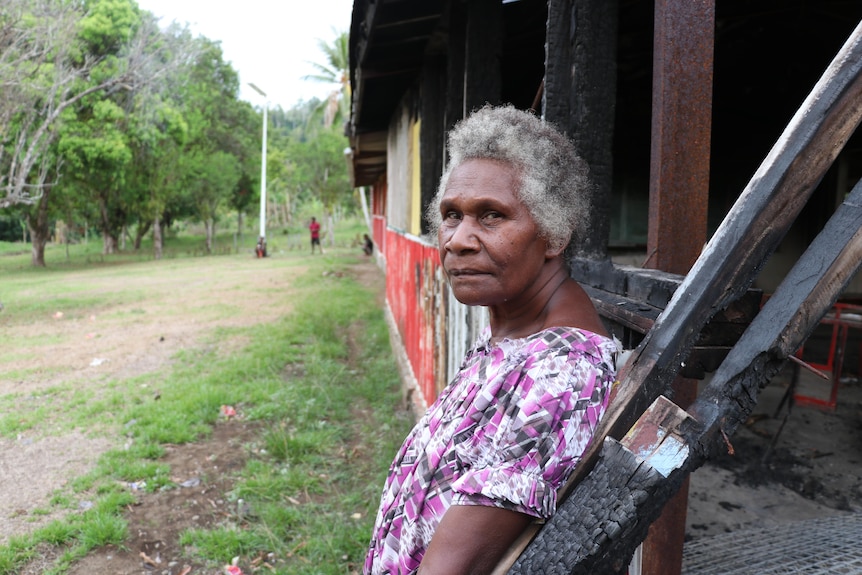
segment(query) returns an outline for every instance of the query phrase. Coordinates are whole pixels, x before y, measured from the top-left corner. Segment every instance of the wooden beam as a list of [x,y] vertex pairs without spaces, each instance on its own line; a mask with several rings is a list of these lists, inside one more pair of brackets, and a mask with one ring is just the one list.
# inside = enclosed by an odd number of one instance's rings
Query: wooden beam
[[[610,437],[604,440],[598,464],[587,480],[578,486],[577,498],[586,502],[580,515],[559,514],[541,530],[539,545],[531,546],[519,559],[513,568],[512,573],[541,573],[549,575],[625,573],[631,554],[617,553],[621,542],[643,539],[650,522],[657,517],[662,508],[650,503],[668,491],[672,493],[685,477],[684,468],[690,457],[691,450],[687,436],[699,425],[689,415],[665,398],[659,397],[620,442]],[[594,559],[588,566],[573,563],[571,558],[587,555]],[[649,520],[632,521],[632,515],[645,509],[650,511]]]
[[599,259],[606,258],[610,224],[610,202],[613,180],[613,143],[617,81],[616,75],[619,13],[619,0],[549,0],[546,39],[545,77],[543,92],[543,117],[555,125],[569,137],[578,153],[588,163],[593,187],[584,194],[590,216],[584,237],[574,238],[573,247],[579,255]]

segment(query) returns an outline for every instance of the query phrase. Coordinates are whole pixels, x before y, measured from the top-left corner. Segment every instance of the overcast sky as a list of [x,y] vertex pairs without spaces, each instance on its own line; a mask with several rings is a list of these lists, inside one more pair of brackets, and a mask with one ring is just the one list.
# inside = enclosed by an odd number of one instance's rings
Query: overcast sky
[[263,99],[247,85],[250,81],[266,92],[271,107],[278,105],[288,110],[301,100],[307,100],[315,96],[323,99],[334,87],[318,82],[302,80],[304,76],[316,72],[307,62],[325,62],[325,57],[318,47],[318,38],[330,44],[336,35],[333,29],[339,32],[349,32],[353,0],[313,0],[309,2],[299,2],[295,0],[137,0],[140,7],[160,17],[164,26],[172,22],[187,23],[194,33],[221,42],[224,57],[239,72],[241,85],[240,97],[256,106],[263,105]]

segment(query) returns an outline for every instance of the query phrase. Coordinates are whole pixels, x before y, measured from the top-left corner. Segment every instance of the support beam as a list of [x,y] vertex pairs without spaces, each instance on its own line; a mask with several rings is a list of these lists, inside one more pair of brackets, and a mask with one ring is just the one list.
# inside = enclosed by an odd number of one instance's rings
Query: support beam
[[578,154],[588,163],[593,186],[588,195],[588,210],[590,214],[586,237],[573,239],[576,256],[598,259],[606,258],[610,226],[610,200],[613,181],[613,141],[616,101],[616,69],[618,34],[619,0],[549,0],[546,41],[546,71],[543,95],[543,118],[555,125],[571,139]]
[[475,110],[488,103],[499,105],[502,91],[501,62],[503,35],[503,24],[502,3],[498,0],[473,0],[466,2],[467,16],[464,85],[464,95],[465,117]]
[[714,0],[656,0],[653,72],[653,103],[651,137],[650,192],[647,267],[685,275],[698,256],[706,240],[711,125],[715,12]]
[[[651,140],[650,190],[647,267],[686,275],[706,241],[710,150],[715,15],[715,0],[655,0],[653,79],[653,106]],[[688,483],[686,479],[675,497],[666,506],[659,520],[652,524],[643,547],[641,575],[680,575],[688,500]],[[673,398],[681,406],[686,409],[696,396],[696,380],[679,377],[673,382]]]

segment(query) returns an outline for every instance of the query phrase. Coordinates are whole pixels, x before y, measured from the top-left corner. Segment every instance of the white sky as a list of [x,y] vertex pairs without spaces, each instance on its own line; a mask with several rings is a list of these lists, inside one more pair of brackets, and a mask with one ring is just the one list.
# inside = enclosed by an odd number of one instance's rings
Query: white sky
[[241,85],[240,98],[261,107],[265,100],[247,85],[251,81],[266,93],[271,107],[279,106],[288,110],[301,100],[307,100],[315,96],[323,99],[335,87],[321,82],[302,80],[304,76],[317,73],[308,62],[325,63],[325,57],[318,47],[318,38],[330,44],[335,36],[334,29],[340,32],[349,32],[353,0],[313,0],[307,3],[295,0],[137,0],[139,6],[161,18],[162,26],[172,21],[188,24],[193,33],[220,42],[225,60],[230,62],[239,73]]

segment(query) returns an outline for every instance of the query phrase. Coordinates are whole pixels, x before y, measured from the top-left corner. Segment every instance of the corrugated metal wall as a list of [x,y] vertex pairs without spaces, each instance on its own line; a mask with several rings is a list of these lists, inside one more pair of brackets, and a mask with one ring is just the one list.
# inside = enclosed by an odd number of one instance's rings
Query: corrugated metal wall
[[404,234],[390,228],[386,231],[386,292],[387,302],[416,381],[426,405],[431,403],[436,396],[440,380],[445,379],[445,373],[439,366],[438,353],[446,349],[442,344],[440,333],[445,334],[445,288],[436,247],[424,242],[418,237]]

